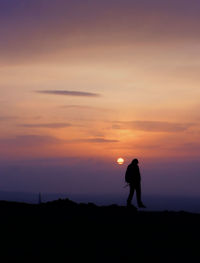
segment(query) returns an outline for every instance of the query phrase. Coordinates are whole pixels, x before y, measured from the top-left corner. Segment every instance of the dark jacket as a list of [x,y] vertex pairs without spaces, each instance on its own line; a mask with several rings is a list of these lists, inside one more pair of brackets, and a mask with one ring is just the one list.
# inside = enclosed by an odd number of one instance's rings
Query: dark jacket
[[134,164],[130,164],[127,168],[125,176],[125,180],[127,183],[134,184],[140,183],[141,179],[139,167],[137,164],[133,165]]

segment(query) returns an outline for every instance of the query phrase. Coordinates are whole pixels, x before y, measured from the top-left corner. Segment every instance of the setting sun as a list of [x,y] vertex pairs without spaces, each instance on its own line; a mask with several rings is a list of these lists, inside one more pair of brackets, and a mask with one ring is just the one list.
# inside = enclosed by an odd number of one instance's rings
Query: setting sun
[[124,163],[124,159],[122,158],[118,158],[117,161],[118,164],[121,165]]

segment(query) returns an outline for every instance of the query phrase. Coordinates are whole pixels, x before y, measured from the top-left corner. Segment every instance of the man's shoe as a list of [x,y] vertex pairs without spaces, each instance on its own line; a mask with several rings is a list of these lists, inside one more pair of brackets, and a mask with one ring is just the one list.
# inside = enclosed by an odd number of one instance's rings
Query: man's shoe
[[142,203],[137,206],[140,208],[146,208],[146,206]]
[[137,206],[136,208],[135,206],[131,204],[127,204],[127,208],[134,209],[132,210],[137,210]]

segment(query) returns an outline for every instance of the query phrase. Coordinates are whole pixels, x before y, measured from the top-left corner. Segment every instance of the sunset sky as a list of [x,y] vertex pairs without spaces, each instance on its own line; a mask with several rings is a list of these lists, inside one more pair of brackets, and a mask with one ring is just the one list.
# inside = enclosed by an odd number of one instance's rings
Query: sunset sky
[[[39,0],[0,0],[0,155],[0,191],[36,191],[75,193],[109,193],[122,191],[125,169],[133,158],[138,157],[143,175],[144,189],[146,193],[197,195],[200,187],[200,64],[200,2],[192,0]],[[123,157],[126,161],[121,167],[116,163],[117,157]]]

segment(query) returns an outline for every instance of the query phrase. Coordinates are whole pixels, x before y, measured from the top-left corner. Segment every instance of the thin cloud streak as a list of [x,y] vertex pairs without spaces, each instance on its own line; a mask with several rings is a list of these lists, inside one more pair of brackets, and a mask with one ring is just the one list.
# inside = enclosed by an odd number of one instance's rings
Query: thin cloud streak
[[103,108],[91,106],[83,105],[64,105],[59,108],[67,109],[80,110],[86,110],[90,111],[88,110],[95,111],[107,112],[110,111],[108,112],[115,111],[107,108]]
[[100,97],[100,94],[88,92],[77,91],[61,90],[40,90],[36,91],[37,93],[46,94],[54,95],[67,96],[85,97]]
[[125,122],[115,122],[112,127],[114,129],[129,129],[145,131],[150,132],[180,132],[188,130],[188,129],[195,124],[191,123],[176,123],[160,121],[129,121]]
[[18,119],[18,117],[14,116],[0,116],[0,121],[6,121]]
[[19,127],[30,128],[60,128],[71,127],[71,124],[67,123],[54,123],[40,124],[34,123],[36,124],[22,124],[18,125]]
[[63,107],[61,108],[75,109],[87,109],[85,110],[89,109],[93,109],[91,110],[96,109],[95,107],[80,105],[65,105],[60,107]]
[[35,146],[47,144],[56,144],[60,142],[62,142],[63,141],[55,137],[51,136],[36,135],[32,134],[34,135],[22,135],[11,138],[4,138],[0,139],[0,143],[1,145],[5,145],[6,147],[10,146],[13,147],[15,146],[20,147]]
[[97,138],[92,138],[90,139],[82,139],[77,141],[82,142],[86,142],[101,143],[115,143],[120,141],[112,139]]

